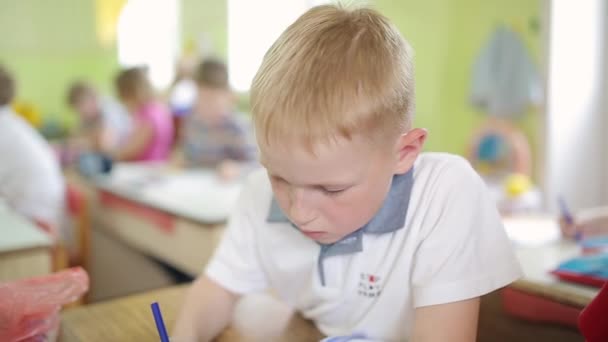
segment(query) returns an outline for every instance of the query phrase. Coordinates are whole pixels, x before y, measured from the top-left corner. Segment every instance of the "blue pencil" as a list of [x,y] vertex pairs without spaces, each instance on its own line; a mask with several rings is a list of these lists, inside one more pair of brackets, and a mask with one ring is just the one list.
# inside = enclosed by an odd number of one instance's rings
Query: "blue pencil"
[[169,342],[169,339],[159,306],[157,302],[151,303],[151,307],[156,325],[160,338],[160,342]]
[[559,196],[561,197],[558,197],[558,202],[560,209],[561,215],[565,222],[570,225],[574,223],[574,220],[572,215],[563,197]]
[[[559,196],[561,197],[558,197],[558,202],[560,209],[562,218],[563,218],[565,222],[569,225],[573,225],[574,223],[574,218],[563,197]],[[580,241],[582,238],[582,232],[578,230],[575,233],[575,240]]]

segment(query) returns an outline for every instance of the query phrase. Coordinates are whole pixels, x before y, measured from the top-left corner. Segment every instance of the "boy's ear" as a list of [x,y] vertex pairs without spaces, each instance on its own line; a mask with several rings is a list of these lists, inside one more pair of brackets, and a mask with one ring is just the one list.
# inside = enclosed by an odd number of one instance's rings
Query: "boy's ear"
[[396,144],[397,162],[395,170],[395,174],[404,174],[410,170],[418,156],[422,151],[428,132],[426,129],[416,128],[398,137]]

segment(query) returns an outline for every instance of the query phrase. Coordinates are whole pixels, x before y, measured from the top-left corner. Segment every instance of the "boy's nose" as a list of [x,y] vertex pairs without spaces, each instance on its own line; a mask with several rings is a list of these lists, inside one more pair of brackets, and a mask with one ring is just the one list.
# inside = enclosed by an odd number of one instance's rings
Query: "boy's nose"
[[302,219],[292,218],[292,222],[299,228],[306,228],[308,224],[315,220],[314,219],[300,220]]
[[298,227],[302,227],[313,221],[315,217],[312,208],[308,204],[308,194],[306,193],[307,189],[294,189],[291,191],[289,213],[290,218]]

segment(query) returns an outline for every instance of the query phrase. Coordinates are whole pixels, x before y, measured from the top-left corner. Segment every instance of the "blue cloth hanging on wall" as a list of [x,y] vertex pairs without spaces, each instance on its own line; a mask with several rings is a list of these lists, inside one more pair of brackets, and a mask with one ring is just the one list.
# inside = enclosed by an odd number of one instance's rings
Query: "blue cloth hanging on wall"
[[540,105],[543,94],[539,73],[529,53],[519,35],[504,26],[499,26],[482,49],[473,67],[471,90],[470,98],[473,105],[491,116],[506,117],[516,117],[525,113],[527,107],[531,105]]

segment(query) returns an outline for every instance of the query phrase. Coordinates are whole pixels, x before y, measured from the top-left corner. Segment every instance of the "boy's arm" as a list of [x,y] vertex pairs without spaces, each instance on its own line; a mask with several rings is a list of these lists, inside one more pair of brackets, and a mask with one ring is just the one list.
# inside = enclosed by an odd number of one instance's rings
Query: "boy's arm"
[[467,300],[444,304],[422,307],[415,309],[413,332],[411,338],[412,342],[437,342],[441,341],[464,342],[472,342],[476,341],[478,317],[480,298],[474,298]]
[[239,297],[223,288],[211,280],[207,277],[203,275],[196,280],[192,285],[184,299],[183,305],[171,335],[180,341],[210,341],[222,332],[231,321],[234,307]]

